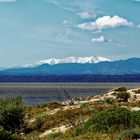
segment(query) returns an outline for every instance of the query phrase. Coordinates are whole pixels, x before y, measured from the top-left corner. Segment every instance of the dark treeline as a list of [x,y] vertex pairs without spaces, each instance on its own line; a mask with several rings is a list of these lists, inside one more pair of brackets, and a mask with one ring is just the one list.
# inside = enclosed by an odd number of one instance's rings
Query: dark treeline
[[0,75],[0,82],[140,82],[140,75],[51,75],[47,76],[31,75],[27,75],[29,76],[25,75]]

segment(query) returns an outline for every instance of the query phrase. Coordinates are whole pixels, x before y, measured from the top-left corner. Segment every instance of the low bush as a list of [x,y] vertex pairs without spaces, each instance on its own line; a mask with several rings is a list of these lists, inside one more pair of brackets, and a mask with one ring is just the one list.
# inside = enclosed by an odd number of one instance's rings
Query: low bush
[[116,92],[126,92],[127,91],[126,87],[120,87],[113,90]]
[[48,103],[47,106],[49,109],[53,110],[61,107],[65,105],[63,105],[57,102],[50,102],[52,103]]
[[37,105],[37,108],[42,108],[46,107],[52,110],[58,108],[63,107],[61,106],[65,106],[57,102],[49,102],[51,103],[48,103],[44,104],[46,103]]
[[118,101],[122,101],[127,102],[128,100],[129,97],[130,99],[130,93],[126,92],[120,92],[116,94],[116,99],[117,97]]
[[106,98],[108,99],[105,99],[105,103],[111,104],[115,101],[114,100],[110,98]]
[[54,139],[62,135],[63,134],[59,132],[57,133],[52,133],[48,135],[48,138]]
[[1,129],[0,132],[0,140],[11,140],[12,132]]
[[46,109],[42,107],[43,108],[39,107],[29,107],[27,108],[26,109],[26,113],[25,111],[26,115],[27,117],[28,115],[28,118],[32,119],[33,118],[39,114],[41,114],[46,111]]
[[131,112],[131,120],[132,124],[136,127],[136,126],[140,127],[140,111],[135,111]]
[[123,134],[123,136],[126,140],[127,138],[131,139],[135,139],[138,140],[136,139],[140,138],[140,132],[136,130],[131,129],[133,130],[129,129],[131,130],[126,130]]
[[136,89],[138,90],[133,90],[133,92],[137,93],[135,94],[140,94],[140,89]]
[[109,109],[104,111],[98,112],[97,113],[93,115],[92,119],[91,119],[87,122],[85,124],[86,129],[91,129],[95,131],[102,132],[110,132],[115,131],[121,129],[129,128],[131,123],[130,111],[127,110],[123,108],[116,108],[112,109]]
[[40,115],[36,116],[35,120],[36,119],[34,123],[33,124],[32,128],[34,129],[32,130],[36,130],[40,131],[42,126],[45,122],[47,120],[48,116],[46,113],[41,113],[43,114],[38,114]]
[[117,140],[138,140],[140,137],[140,131],[133,129],[127,129],[129,130],[121,131],[119,134]]
[[0,140],[23,140],[23,138],[21,138],[21,136],[17,134],[12,134],[12,131],[10,131],[4,130],[3,128],[1,129],[0,130]]

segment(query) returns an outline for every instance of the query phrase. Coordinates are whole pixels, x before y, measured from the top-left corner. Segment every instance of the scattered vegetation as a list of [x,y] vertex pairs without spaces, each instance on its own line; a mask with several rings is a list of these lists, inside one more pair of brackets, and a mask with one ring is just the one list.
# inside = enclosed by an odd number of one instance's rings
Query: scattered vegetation
[[50,102],[50,103],[38,105],[37,107],[41,108],[46,107],[50,109],[51,110],[59,108],[65,106],[57,102]]
[[50,129],[54,127],[66,125],[69,124],[67,125],[75,126],[76,124],[80,124],[82,122],[92,114],[92,111],[84,109],[79,108],[77,109],[62,111],[60,111],[52,115],[49,115],[45,123],[42,125],[42,129],[41,129],[42,131]]
[[134,107],[139,107],[139,101],[135,101],[129,102],[130,94],[126,90],[126,88],[122,87],[114,90],[117,90],[113,92],[116,99],[112,98],[103,98],[105,99],[98,102],[94,101],[92,96],[91,99],[83,99],[83,101],[88,101],[84,103],[80,103],[80,99],[78,105],[74,104],[74,99],[72,105],[63,105],[60,103],[55,102],[36,106],[32,107],[26,107],[20,97],[16,97],[5,99],[0,99],[0,140],[131,140],[140,138],[140,111],[132,111],[131,109]]

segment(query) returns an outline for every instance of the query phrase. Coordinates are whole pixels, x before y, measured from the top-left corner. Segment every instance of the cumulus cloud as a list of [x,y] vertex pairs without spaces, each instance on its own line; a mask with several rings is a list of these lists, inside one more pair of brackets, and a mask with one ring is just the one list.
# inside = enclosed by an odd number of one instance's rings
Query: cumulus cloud
[[81,17],[79,18],[85,19],[92,18],[96,18],[96,14],[90,13],[87,11],[86,11],[76,14]]
[[0,0],[0,3],[12,2],[16,2],[16,0]]
[[107,28],[111,28],[109,27],[113,28],[123,26],[133,26],[133,23],[129,21],[128,20],[121,17],[114,15],[116,16],[105,16],[98,18],[95,22],[91,22],[80,24],[78,26],[79,28],[89,30],[101,30]]

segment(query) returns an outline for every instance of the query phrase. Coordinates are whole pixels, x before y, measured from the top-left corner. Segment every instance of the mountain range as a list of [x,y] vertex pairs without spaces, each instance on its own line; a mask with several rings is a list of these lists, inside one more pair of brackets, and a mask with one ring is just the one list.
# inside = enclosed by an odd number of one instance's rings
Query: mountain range
[[106,58],[100,57],[84,57],[86,58],[78,57],[68,57],[70,58],[60,59],[54,59],[44,60],[39,62],[34,65],[27,65],[23,67],[19,68],[12,68],[0,71],[0,75],[43,75],[117,75],[136,74],[140,74],[140,58],[132,58],[124,60],[122,60],[112,61]]
[[34,67],[39,66],[43,64],[55,65],[58,64],[65,64],[69,63],[68,64],[72,63],[76,63],[80,64],[91,63],[89,64],[93,63],[97,63],[107,61],[111,61],[110,59],[98,56],[97,57],[93,56],[89,57],[78,57],[70,56],[72,57],[67,57],[62,59],[54,58],[49,59],[45,60],[42,60],[38,62],[35,64],[27,64],[22,67]]

